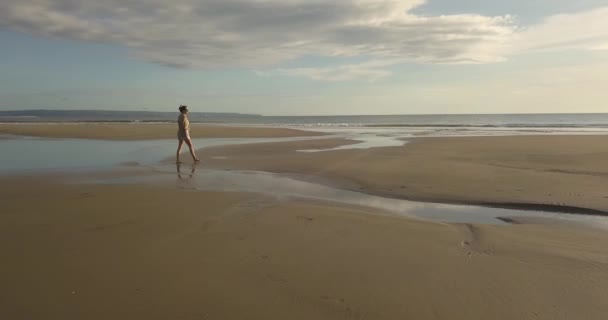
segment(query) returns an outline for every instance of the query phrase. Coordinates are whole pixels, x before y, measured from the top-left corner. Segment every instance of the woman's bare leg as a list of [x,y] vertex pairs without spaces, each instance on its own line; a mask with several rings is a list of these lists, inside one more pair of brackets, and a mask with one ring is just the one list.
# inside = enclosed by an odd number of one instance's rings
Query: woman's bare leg
[[180,139],[179,141],[178,148],[176,154],[176,163],[179,163],[180,161],[180,155],[182,147],[184,140]]
[[190,153],[194,161],[200,161],[200,160],[196,155],[194,149],[194,148],[190,139],[186,139],[185,141],[189,148]]

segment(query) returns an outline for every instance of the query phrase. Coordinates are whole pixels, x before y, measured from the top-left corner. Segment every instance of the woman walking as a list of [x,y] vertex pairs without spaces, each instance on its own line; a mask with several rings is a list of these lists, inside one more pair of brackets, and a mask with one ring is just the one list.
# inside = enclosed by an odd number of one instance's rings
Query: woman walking
[[179,142],[177,151],[176,156],[176,162],[180,164],[180,154],[184,141],[188,145],[190,153],[194,161],[197,162],[201,160],[196,156],[189,133],[189,121],[187,116],[188,112],[188,108],[184,105],[180,105],[179,109],[180,113],[178,120],[178,131],[177,135]]

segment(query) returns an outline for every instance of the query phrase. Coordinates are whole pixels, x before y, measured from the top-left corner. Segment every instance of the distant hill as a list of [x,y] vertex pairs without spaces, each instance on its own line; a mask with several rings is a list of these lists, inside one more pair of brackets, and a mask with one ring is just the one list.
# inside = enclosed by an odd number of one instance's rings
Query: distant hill
[[[160,122],[175,121],[179,112],[126,111],[92,110],[15,110],[13,111],[0,111],[0,122],[107,122]],[[191,122],[209,122],[222,123],[227,122],[232,123],[249,120],[261,117],[261,115],[251,114],[227,113],[197,112],[190,112],[189,117]]]

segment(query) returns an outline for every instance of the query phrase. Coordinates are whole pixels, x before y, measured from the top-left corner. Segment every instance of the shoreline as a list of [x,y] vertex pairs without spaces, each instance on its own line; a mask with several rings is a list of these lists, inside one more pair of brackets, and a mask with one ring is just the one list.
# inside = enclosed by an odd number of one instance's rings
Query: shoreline
[[[343,136],[352,136],[371,134],[377,138],[392,136],[396,140],[408,140],[413,138],[490,137],[513,136],[547,136],[580,135],[585,136],[596,135],[608,135],[608,128],[589,126],[591,127],[545,127],[442,125],[391,125],[323,126],[292,124],[264,124],[191,122],[192,126],[191,134],[192,138],[267,138],[290,137],[312,137],[338,135]],[[13,136],[52,138],[62,138],[104,140],[142,140],[175,139],[175,123],[171,121],[152,121],[148,122],[126,121],[88,121],[0,122],[0,139],[4,139],[3,135]]]

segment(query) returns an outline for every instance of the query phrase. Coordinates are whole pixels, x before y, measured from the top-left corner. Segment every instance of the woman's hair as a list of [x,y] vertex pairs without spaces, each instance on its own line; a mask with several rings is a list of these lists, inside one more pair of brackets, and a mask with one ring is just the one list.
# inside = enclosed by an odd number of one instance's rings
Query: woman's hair
[[183,113],[185,111],[187,111],[187,106],[185,105],[180,105],[179,110],[179,111]]

